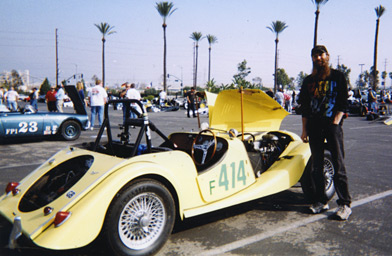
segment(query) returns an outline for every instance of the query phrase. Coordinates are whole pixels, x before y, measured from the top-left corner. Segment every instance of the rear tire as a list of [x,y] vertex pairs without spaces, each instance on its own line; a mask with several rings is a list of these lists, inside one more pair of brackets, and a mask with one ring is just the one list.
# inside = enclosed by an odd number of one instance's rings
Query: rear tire
[[64,139],[68,141],[72,141],[77,139],[80,137],[81,131],[81,127],[78,122],[71,120],[67,120],[69,121],[64,122],[62,126],[61,127],[61,135]]
[[162,184],[154,180],[148,179],[143,179],[132,184],[119,192],[111,204],[107,216],[105,223],[105,235],[111,249],[118,255],[152,255],[159,251],[166,242],[172,231],[176,216],[175,203],[168,189]]
[[[328,202],[333,197],[335,193],[335,189],[333,181],[334,174],[335,172],[335,168],[332,161],[332,157],[330,152],[326,150],[324,153],[324,174],[325,182],[324,195]],[[315,200],[315,189],[312,185],[311,179],[312,157],[309,160],[302,177],[300,181],[302,189],[306,199],[312,202],[316,201]]]

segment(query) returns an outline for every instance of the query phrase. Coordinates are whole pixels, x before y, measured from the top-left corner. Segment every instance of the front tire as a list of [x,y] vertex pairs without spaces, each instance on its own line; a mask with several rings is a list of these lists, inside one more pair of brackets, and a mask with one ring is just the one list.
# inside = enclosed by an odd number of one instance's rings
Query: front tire
[[167,240],[172,231],[175,219],[175,204],[170,192],[164,185],[154,180],[148,179],[144,179],[136,182],[127,187],[118,193],[110,206],[105,224],[105,233],[109,245],[116,255],[150,255],[154,254],[160,250]]
[[81,133],[81,127],[79,123],[75,121],[71,120],[65,122],[64,123],[61,127],[61,135],[64,139],[68,141],[72,141],[75,140],[79,138]]
[[[324,153],[324,174],[325,182],[324,195],[328,202],[333,197],[335,193],[335,189],[333,181],[334,174],[335,172],[335,168],[333,164],[332,157],[330,152],[326,150]],[[311,178],[312,156],[309,160],[302,177],[300,181],[302,189],[306,199],[312,202],[316,201],[315,200],[315,189],[312,184]]]

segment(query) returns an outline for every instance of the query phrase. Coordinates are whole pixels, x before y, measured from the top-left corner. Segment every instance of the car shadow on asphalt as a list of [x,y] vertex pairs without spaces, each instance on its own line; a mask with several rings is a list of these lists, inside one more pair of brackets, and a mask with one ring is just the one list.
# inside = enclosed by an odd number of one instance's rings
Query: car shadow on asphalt
[[305,214],[310,213],[308,208],[310,203],[305,198],[300,188],[294,187],[293,188],[279,193],[252,201],[230,207],[220,210],[183,220],[184,221],[177,221],[172,234],[197,227],[209,224],[252,211],[279,212],[285,212],[292,211]]

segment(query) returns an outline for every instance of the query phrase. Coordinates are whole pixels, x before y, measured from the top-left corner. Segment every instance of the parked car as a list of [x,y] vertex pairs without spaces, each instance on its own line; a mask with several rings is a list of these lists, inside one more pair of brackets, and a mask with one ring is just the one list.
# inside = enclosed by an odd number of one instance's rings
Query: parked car
[[19,101],[23,101],[26,102],[30,100],[30,97],[27,95],[21,94],[20,93],[18,97]]
[[2,104],[0,104],[0,113],[3,112],[10,112],[10,110],[8,109],[6,105]]
[[6,141],[11,142],[15,140],[21,141],[20,140],[32,138],[52,136],[60,136],[66,140],[75,140],[79,138],[82,130],[86,130],[90,125],[87,113],[74,86],[65,86],[66,91],[72,98],[75,107],[76,113],[68,113],[46,112],[36,111],[31,105],[27,105],[18,112],[0,112],[0,142]]
[[[58,250],[75,248],[85,246],[97,238],[99,234],[111,249],[111,253],[117,255],[148,255],[156,253],[165,243],[171,233],[175,221],[203,214],[271,195],[288,189],[301,181],[304,193],[310,198],[314,193],[310,180],[311,156],[309,145],[303,142],[299,136],[292,132],[279,130],[281,122],[288,113],[275,101],[260,90],[245,90],[242,94],[235,90],[226,90],[217,96],[209,95],[209,128],[196,132],[175,132],[167,137],[148,119],[148,115],[129,108],[130,103],[138,104],[143,111],[142,103],[135,100],[124,100],[110,101],[105,107],[105,119],[95,141],[81,145],[69,146],[58,152],[20,182],[12,182],[7,185],[6,193],[0,199],[0,214],[13,224],[14,228],[10,238],[9,248],[16,248],[18,236],[23,235],[41,247]],[[112,136],[112,127],[109,120],[108,107],[110,103],[121,103],[139,117],[134,119],[126,118],[117,137]],[[325,193],[330,199],[334,193],[332,178],[334,170],[330,154],[326,154],[324,166],[326,180]],[[154,147],[152,141],[153,131],[161,142]]]

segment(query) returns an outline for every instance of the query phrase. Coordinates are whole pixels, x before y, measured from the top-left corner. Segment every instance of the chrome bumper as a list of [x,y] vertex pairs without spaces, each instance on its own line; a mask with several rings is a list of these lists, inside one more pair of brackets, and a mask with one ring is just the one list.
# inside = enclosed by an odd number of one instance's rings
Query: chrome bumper
[[17,216],[14,219],[13,227],[11,232],[9,240],[9,244],[8,244],[10,249],[15,249],[17,246],[16,241],[22,234],[22,232],[21,217]]

